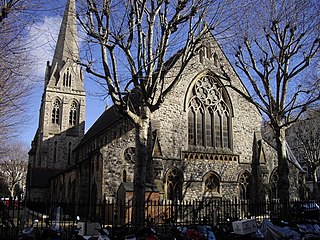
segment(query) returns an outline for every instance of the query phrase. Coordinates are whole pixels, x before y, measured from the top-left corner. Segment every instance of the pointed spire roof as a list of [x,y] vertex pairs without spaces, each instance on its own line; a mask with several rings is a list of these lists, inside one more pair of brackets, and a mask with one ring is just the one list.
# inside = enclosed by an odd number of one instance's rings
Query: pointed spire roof
[[55,51],[54,56],[52,62],[53,70],[58,63],[58,68],[59,70],[68,59],[73,60],[77,60],[79,57],[79,53],[77,36],[76,15],[76,11],[75,0],[67,0],[66,8],[64,14],[61,25],[59,34]]

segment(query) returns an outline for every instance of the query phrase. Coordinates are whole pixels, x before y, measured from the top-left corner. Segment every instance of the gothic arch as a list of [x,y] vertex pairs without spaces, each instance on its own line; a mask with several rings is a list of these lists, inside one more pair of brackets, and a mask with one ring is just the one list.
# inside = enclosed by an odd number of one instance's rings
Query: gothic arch
[[178,169],[174,167],[175,168],[170,168],[165,175],[165,191],[166,199],[171,200],[182,200],[182,192],[183,176],[182,172]]
[[207,71],[203,73],[198,75],[192,82],[189,87],[185,101],[185,110],[187,111],[188,127],[188,142],[189,148],[192,147],[201,148],[201,147],[217,149],[226,149],[233,150],[232,131],[232,124],[233,110],[229,96],[225,88],[217,76],[214,75]]
[[79,102],[75,99],[73,99],[73,100],[69,102],[69,124],[70,126],[74,126],[79,124],[79,120],[80,106]]
[[204,189],[204,194],[205,194],[209,193],[210,195],[215,194],[220,194],[220,186],[221,178],[219,174],[213,171],[210,171],[205,174],[202,179],[203,179]]
[[238,190],[239,199],[242,200],[247,200],[251,199],[252,193],[252,176],[250,172],[246,170],[241,172],[240,173],[238,176],[238,186],[239,192]]
[[68,68],[64,69],[63,78],[63,86],[65,87],[69,87],[70,89],[72,81],[72,76],[70,67],[66,67]]
[[233,106],[229,94],[224,85],[216,74],[215,74],[210,70],[205,70],[201,72],[195,77],[194,78],[189,85],[186,92],[184,102],[184,111],[187,111],[188,107],[188,103],[190,99],[192,96],[192,90],[194,87],[197,81],[203,77],[208,76],[213,78],[222,89],[222,95],[224,99],[224,100],[230,107],[230,113],[232,118],[234,115]]
[[54,124],[60,125],[61,124],[62,112],[62,105],[63,107],[62,101],[59,97],[55,97],[52,99],[51,112],[51,123]]
[[127,182],[127,171],[128,170],[124,169],[122,171],[122,182]]

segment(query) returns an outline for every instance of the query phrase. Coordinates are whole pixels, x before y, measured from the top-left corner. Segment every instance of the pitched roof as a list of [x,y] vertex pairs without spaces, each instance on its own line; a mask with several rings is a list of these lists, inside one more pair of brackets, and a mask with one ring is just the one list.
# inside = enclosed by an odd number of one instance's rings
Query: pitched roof
[[[133,192],[133,182],[121,182],[120,186],[118,187],[121,188],[125,188],[123,189],[127,192]],[[148,192],[159,192],[159,191],[156,185],[150,184],[151,183],[146,183],[146,187],[145,191]]]
[[46,188],[50,186],[50,179],[58,174],[64,170],[58,169],[39,168],[31,168],[29,169],[30,173],[29,177],[30,183],[30,185],[33,187],[42,187]]
[[108,109],[105,110],[91,127],[85,134],[83,138],[79,144],[78,147],[82,145],[88,141],[93,138],[96,138],[99,134],[103,132],[111,126],[123,118],[124,118],[124,116],[120,114],[115,106],[113,106]]

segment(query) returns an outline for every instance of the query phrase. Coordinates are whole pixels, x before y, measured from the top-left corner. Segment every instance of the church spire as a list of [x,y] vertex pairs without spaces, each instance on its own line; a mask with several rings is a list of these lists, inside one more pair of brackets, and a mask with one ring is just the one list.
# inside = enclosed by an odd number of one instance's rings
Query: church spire
[[76,13],[75,0],[67,0],[66,8],[64,14],[61,25],[59,34],[55,51],[54,56],[52,62],[52,71],[57,70],[59,71],[67,60],[75,61],[79,59],[79,53],[77,35],[76,17]]

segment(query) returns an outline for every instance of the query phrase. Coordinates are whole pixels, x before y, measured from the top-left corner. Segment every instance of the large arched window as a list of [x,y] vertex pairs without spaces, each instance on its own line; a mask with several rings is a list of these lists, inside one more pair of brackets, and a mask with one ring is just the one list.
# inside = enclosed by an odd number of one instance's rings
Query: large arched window
[[72,127],[73,126],[77,125],[78,121],[78,105],[76,101],[73,101],[70,107],[69,119],[69,123]]
[[206,75],[197,80],[192,89],[192,93],[188,103],[188,140],[189,146],[200,146],[208,148],[229,149],[233,148],[231,142],[232,137],[231,108],[226,92],[221,86],[219,82],[215,77]]
[[61,104],[59,100],[60,99],[56,99],[53,103],[52,112],[52,123],[55,124],[60,124],[60,112]]
[[183,179],[182,174],[178,169],[174,168],[169,170],[166,176],[166,195],[168,200],[182,200],[182,187]]

